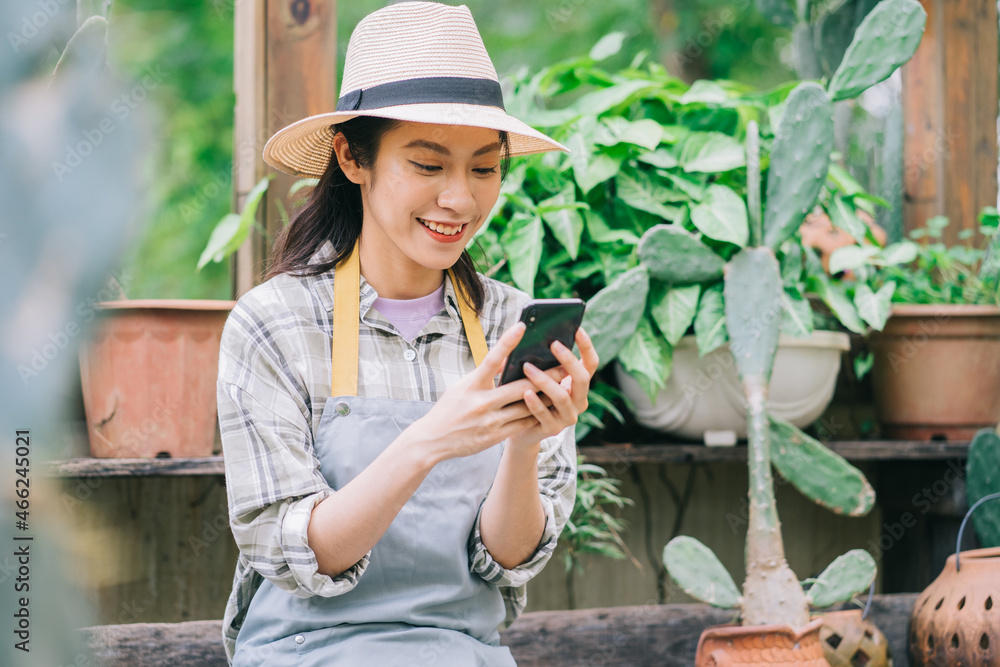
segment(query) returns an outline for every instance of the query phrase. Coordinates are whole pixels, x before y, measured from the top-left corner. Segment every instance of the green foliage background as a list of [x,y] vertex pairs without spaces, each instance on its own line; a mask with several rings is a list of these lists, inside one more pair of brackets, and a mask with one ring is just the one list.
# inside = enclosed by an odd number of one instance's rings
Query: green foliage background
[[[156,105],[161,121],[156,151],[147,156],[147,168],[156,175],[143,236],[133,240],[122,267],[129,280],[124,286],[129,298],[230,298],[229,265],[211,263],[197,273],[195,266],[215,223],[230,210],[233,108],[233,13],[236,0],[115,0],[111,17],[111,49],[116,66],[139,81],[152,69],[162,75],[162,82],[150,91],[148,101]],[[793,77],[779,55],[788,40],[788,30],[768,23],[750,2],[707,0],[696,3],[677,3],[666,0],[508,0],[504,2],[467,0],[500,76],[585,53],[601,36],[615,29],[630,34],[628,55],[646,48],[673,72],[687,78],[732,78],[759,89]],[[358,0],[338,3],[338,68],[342,68],[350,33],[361,18],[388,3],[383,0]],[[628,65],[623,52],[621,62],[609,61],[608,68]]]

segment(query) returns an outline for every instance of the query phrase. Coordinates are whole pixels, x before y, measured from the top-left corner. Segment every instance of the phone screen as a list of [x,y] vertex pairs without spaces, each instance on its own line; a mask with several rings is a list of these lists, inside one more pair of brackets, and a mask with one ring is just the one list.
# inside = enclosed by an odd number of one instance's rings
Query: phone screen
[[523,371],[523,364],[528,361],[543,371],[561,365],[549,348],[556,339],[571,350],[574,346],[575,334],[582,320],[586,304],[580,299],[536,299],[527,303],[522,309],[520,320],[525,323],[526,328],[522,338],[517,347],[511,353],[501,375],[500,385],[505,384],[525,377]]

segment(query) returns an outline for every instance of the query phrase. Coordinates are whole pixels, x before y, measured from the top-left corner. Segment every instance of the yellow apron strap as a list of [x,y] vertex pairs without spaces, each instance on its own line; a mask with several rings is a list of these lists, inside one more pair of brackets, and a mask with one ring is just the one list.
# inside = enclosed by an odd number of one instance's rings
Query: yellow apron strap
[[331,396],[356,396],[358,380],[360,298],[360,266],[357,242],[351,253],[335,270],[333,339],[332,346],[332,373]]
[[[331,396],[356,396],[358,383],[360,292],[360,262],[357,242],[350,255],[336,267],[334,290],[334,311],[332,356]],[[464,328],[476,366],[480,365],[488,351],[484,333],[478,317],[466,300],[464,294],[450,267],[448,272],[459,300],[459,308]]]
[[464,293],[451,268],[449,268],[448,272],[459,301],[459,308],[466,335],[470,345],[475,363],[477,367],[481,364],[488,351],[484,333],[478,317],[472,307],[467,303]]

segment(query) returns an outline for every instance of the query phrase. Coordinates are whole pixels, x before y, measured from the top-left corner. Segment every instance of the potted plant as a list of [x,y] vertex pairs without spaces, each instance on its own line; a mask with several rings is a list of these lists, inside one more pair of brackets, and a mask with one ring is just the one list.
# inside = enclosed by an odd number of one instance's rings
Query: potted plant
[[[980,428],[991,428],[1000,418],[1000,253],[997,210],[989,207],[979,215],[981,243],[973,247],[963,244],[948,246],[941,239],[949,220],[941,216],[927,220],[925,228],[913,230],[908,238],[881,249],[870,246],[837,250],[831,258],[831,268],[850,271],[856,276],[852,288],[856,300],[866,301],[872,317],[869,344],[872,353],[874,398],[882,435],[889,438],[970,440]],[[974,230],[964,230],[959,238],[968,243]]]
[[[742,594],[715,555],[699,541],[683,536],[672,539],[664,549],[664,563],[672,579],[691,596],[714,605],[739,609],[741,625],[708,628],[700,639],[696,665],[723,664],[768,646],[774,662],[825,666],[819,635],[822,617],[810,620],[809,606],[825,607],[868,589],[875,576],[875,560],[864,550],[853,550],[835,560],[819,577],[801,585],[785,558],[773,487],[772,466],[807,497],[831,510],[853,516],[864,515],[874,504],[874,491],[857,469],[788,422],[770,413],[766,400],[780,329],[780,315],[784,309],[781,268],[776,253],[810,210],[828,170],[833,111],[831,100],[889,73],[913,54],[927,16],[914,0],[883,0],[863,22],[827,90],[814,83],[799,84],[789,97],[773,148],[767,186],[767,205],[761,218],[754,154],[756,149],[753,125],[748,133],[750,243],[722,266],[725,320],[731,336],[731,347],[748,408],[749,521],[746,546],[746,572]],[[647,243],[656,245],[643,254],[666,266],[686,266],[688,271],[718,269],[710,253],[695,248],[687,239],[663,227]],[[885,30],[889,18],[893,29]]]
[[[603,365],[612,364],[616,380],[641,424],[699,440],[706,430],[727,430],[743,436],[746,430],[741,394],[727,345],[721,267],[752,239],[746,208],[746,160],[740,143],[749,120],[757,120],[765,129],[761,143],[766,164],[792,83],[762,94],[728,81],[700,81],[688,86],[639,53],[627,68],[612,74],[599,67],[601,61],[620,50],[624,36],[616,33],[604,37],[585,57],[565,61],[514,81],[510,105],[531,123],[563,141],[574,153],[528,158],[512,170],[494,212],[493,222],[478,234],[480,258],[490,274],[539,297],[579,296],[589,301],[584,324],[593,335]],[[830,327],[863,333],[866,326],[839,281],[829,279],[816,255],[797,234],[790,234],[779,251],[786,308],[781,314],[783,337],[775,379],[786,383],[774,387],[771,400],[776,413],[804,426],[820,415],[830,399],[847,335],[817,329]],[[841,168],[831,168],[808,203],[852,236],[852,247],[874,235],[861,218],[873,211],[874,200]],[[639,250],[651,247],[648,234],[675,233],[697,251],[707,253],[701,274],[682,278],[672,266],[650,271]],[[607,382],[596,383],[594,409],[581,419],[578,434],[599,425],[617,391]],[[880,79],[840,75],[835,92],[839,100],[855,95]],[[856,50],[855,64],[870,57],[874,36]],[[819,359],[814,372],[804,372],[805,360]],[[833,315],[822,321],[818,309]],[[728,374],[730,383],[715,381]]]

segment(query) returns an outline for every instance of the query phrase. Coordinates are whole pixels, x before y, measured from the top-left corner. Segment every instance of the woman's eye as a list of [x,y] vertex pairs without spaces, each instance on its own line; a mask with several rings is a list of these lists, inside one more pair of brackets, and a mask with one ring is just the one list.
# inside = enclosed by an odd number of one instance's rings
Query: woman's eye
[[491,167],[489,168],[479,168],[473,170],[480,175],[488,175],[493,174],[497,172],[497,167]]
[[422,164],[411,160],[410,162],[416,167],[421,170],[427,172],[436,172],[441,170],[441,167],[437,166],[429,165]]

